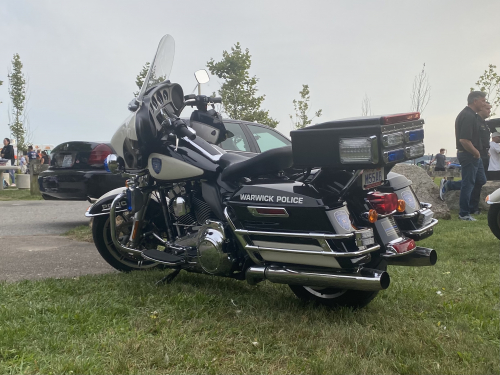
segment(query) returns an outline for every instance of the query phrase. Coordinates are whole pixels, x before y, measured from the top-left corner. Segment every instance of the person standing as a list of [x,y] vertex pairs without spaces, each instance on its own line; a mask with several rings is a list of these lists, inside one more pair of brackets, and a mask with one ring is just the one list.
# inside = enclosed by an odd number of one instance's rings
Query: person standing
[[37,155],[36,151],[33,150],[33,146],[28,146],[28,155],[27,153],[29,161],[37,159]]
[[459,219],[466,221],[477,221],[470,215],[472,211],[471,200],[472,191],[477,184],[479,190],[486,182],[486,177],[480,153],[482,148],[477,113],[481,111],[486,105],[486,93],[479,91],[472,91],[467,98],[468,104],[458,115],[455,122],[455,131],[457,152],[457,156],[462,168],[462,181],[451,181],[441,180],[440,187],[440,198],[444,201],[444,195],[447,190],[460,190],[459,210]]
[[50,165],[50,158],[47,153],[46,151],[42,151],[42,157],[40,161],[41,161],[41,164]]
[[446,161],[445,151],[447,151],[443,148],[441,148],[439,153],[434,157],[430,164],[432,164],[435,160],[436,162],[435,171],[445,171]]
[[480,135],[482,147],[480,151],[481,157],[485,171],[488,171],[489,159],[490,137],[491,135],[489,127],[487,125],[485,120],[490,116],[492,105],[487,101],[485,106],[482,110],[478,112],[478,122],[480,131]]
[[[7,162],[7,165],[14,165],[15,163],[15,155],[13,146],[10,143],[10,139],[6,138],[4,138],[3,142],[4,146],[1,151],[0,153],[2,158],[9,160],[9,162]],[[12,182],[11,186],[16,186],[15,183],[15,170],[9,170],[9,174]]]
[[490,161],[488,171],[488,180],[500,180],[500,132],[493,132],[492,135],[492,139],[490,143]]

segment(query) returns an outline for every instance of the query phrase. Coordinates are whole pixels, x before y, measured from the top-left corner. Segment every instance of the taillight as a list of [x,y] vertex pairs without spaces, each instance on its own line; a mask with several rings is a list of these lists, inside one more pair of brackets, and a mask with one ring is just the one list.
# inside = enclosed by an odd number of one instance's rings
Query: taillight
[[396,193],[390,193],[372,192],[367,195],[367,199],[375,210],[381,215],[388,214],[398,209],[398,199]]
[[113,151],[110,147],[105,144],[99,144],[92,150],[89,157],[88,162],[89,165],[100,166],[104,165],[104,161],[108,155],[112,153]]
[[412,121],[420,119],[420,113],[418,112],[410,112],[412,113],[399,114],[387,116],[382,117],[382,124],[387,125],[399,123],[404,122]]
[[416,245],[413,239],[407,239],[405,240],[397,243],[391,244],[389,245],[398,253],[404,253],[414,249]]

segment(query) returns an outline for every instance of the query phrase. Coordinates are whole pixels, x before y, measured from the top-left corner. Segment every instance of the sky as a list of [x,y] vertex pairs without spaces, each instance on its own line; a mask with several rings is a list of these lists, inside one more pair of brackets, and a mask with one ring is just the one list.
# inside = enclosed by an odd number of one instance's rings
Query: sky
[[[101,0],[0,0],[0,78],[4,83],[0,92],[0,138],[11,136],[8,127],[9,117],[8,73],[13,55],[18,52],[29,80],[29,99],[27,105],[33,144],[56,144],[71,140],[109,141],[118,127],[128,115],[127,105],[136,90],[135,79],[145,62],[152,59],[159,41],[164,34],[172,34],[176,43],[176,55],[170,79],[182,85],[185,93],[191,93],[196,85],[193,72],[204,68],[210,59],[220,60],[223,52],[238,42],[252,54],[251,75],[257,76],[259,93],[267,96],[262,106],[279,122],[278,130],[287,135],[292,127],[289,116],[293,111],[292,99],[298,99],[302,84],[308,84],[311,92],[311,115],[320,108],[324,114],[313,123],[361,115],[361,103],[364,96],[368,96],[373,114],[410,112],[413,80],[425,64],[431,90],[430,102],[424,111],[426,153],[435,153],[444,146],[449,156],[455,156],[454,122],[457,115],[464,107],[470,89],[489,64],[495,64],[500,74],[500,0],[437,0],[379,1],[375,0],[325,1],[262,0],[243,1]],[[209,94],[220,88],[220,80],[213,75],[210,82],[202,86],[202,93]]]

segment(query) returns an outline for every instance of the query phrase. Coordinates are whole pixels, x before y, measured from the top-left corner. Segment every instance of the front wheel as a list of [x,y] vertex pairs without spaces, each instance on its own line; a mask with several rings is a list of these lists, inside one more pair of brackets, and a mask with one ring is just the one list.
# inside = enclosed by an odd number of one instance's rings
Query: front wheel
[[[117,270],[124,272],[129,272],[135,270],[142,270],[151,269],[160,265],[158,263],[146,260],[139,255],[126,253],[116,248],[111,239],[110,224],[110,219],[109,215],[103,215],[94,217],[92,228],[92,232],[94,243],[98,251],[105,261]],[[129,239],[132,223],[132,217],[122,213],[117,213],[116,220],[116,229],[119,240],[125,244]]]
[[492,204],[488,212],[488,224],[493,234],[499,239],[500,239],[500,204]]

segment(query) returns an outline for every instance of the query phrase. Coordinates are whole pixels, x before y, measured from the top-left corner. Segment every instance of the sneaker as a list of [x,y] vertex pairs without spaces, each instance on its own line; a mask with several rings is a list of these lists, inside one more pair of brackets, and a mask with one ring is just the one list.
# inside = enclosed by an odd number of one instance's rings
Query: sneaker
[[16,187],[16,184],[12,183],[14,184],[9,185],[12,187]]
[[444,195],[446,192],[447,191],[446,186],[447,181],[444,177],[442,180],[441,178],[439,189],[439,196],[442,201],[444,201]]
[[465,221],[476,221],[478,220],[469,215],[464,216],[460,216],[459,214],[459,219]]
[[472,211],[472,215],[479,215],[483,212],[479,211],[481,210],[477,210],[473,212]]

